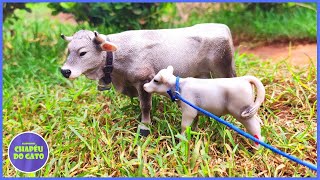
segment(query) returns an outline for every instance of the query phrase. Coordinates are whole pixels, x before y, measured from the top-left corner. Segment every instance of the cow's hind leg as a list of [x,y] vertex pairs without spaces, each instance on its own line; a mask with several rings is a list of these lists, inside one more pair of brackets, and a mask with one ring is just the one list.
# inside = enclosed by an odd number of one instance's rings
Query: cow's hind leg
[[152,94],[145,92],[141,85],[138,90],[140,104],[141,112],[141,123],[138,128],[139,130],[140,128],[140,135],[144,136],[148,136],[150,134],[150,130],[149,127],[146,126],[151,124],[150,112],[152,106],[151,95]]
[[232,57],[227,57],[226,59],[222,59],[220,63],[218,63],[216,70],[217,71],[213,73],[216,77],[217,78],[229,78],[236,77],[236,73],[235,69],[234,60],[233,61]]
[[[211,69],[216,78],[229,78],[236,77],[235,65],[234,54],[233,48],[229,46],[225,46],[227,47],[220,47],[224,49],[220,51],[223,52],[223,53],[220,59],[216,59],[213,67],[211,67]],[[229,42],[225,42],[222,44],[226,44]]]

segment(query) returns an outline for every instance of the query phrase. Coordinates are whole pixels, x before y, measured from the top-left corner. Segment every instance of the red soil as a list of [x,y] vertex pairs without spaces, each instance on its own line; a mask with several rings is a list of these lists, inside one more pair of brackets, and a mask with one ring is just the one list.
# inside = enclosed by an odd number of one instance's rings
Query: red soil
[[242,53],[253,54],[258,57],[265,60],[266,59],[272,59],[276,61],[282,60],[285,59],[293,65],[303,66],[312,63],[316,65],[317,63],[317,46],[316,42],[311,44],[299,44],[291,46],[282,44],[276,45],[278,44],[267,45],[258,47],[250,48],[243,45],[241,45],[237,47],[241,54]]

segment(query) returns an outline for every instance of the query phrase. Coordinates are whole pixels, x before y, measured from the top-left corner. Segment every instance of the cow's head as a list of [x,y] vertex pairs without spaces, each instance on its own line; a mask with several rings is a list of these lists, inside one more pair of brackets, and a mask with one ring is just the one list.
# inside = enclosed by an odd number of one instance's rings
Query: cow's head
[[76,32],[73,36],[69,37],[62,34],[61,37],[65,40],[69,42],[68,46],[68,50],[69,54],[66,61],[62,67],[61,72],[64,77],[72,79],[76,78],[82,74],[86,75],[89,79],[95,79],[102,78],[97,74],[97,70],[105,63],[105,58],[106,54],[105,51],[112,51],[110,52],[116,51],[117,47],[110,42],[106,41],[106,36],[98,33],[99,32],[94,32],[86,30],[81,30]]

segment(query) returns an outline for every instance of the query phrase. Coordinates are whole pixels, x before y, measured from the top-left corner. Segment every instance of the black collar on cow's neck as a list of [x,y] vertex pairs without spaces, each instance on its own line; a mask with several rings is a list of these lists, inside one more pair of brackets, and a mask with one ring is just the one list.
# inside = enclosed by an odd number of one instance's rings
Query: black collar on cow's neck
[[[113,52],[107,52],[106,59],[105,67],[103,68],[103,72],[104,76],[99,80],[98,86],[98,90],[100,91],[109,90],[111,87],[112,78],[111,80],[111,74],[113,70],[113,61],[114,57],[113,56]],[[108,37],[107,40],[109,40]]]
[[106,84],[110,84],[111,82],[111,74],[113,70],[113,52],[107,52],[106,61],[105,67],[103,68],[104,76],[103,78]]

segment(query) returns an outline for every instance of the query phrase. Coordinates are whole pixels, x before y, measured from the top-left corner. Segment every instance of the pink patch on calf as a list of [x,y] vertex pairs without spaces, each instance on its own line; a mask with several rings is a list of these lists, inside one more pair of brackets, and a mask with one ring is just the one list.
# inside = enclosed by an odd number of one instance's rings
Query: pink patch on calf
[[[255,138],[259,140],[259,137],[256,135],[254,135]],[[255,142],[255,145],[258,145],[260,143]]]

